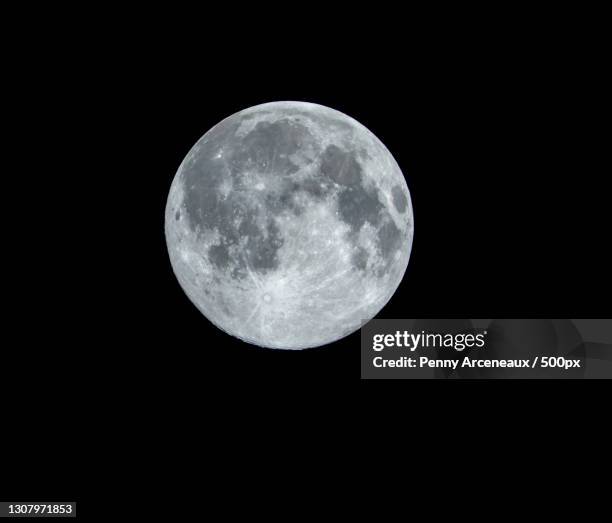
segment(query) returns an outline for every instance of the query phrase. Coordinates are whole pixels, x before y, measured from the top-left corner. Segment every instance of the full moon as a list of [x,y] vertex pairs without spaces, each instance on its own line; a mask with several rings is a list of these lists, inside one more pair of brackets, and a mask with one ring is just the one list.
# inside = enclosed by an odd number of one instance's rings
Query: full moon
[[306,349],[330,343],[351,334],[376,315],[393,296],[407,268],[413,237],[413,213],[409,191],[402,172],[388,149],[367,128],[345,114],[318,104],[299,102],[273,102],[251,107],[226,118],[207,132],[188,153],[175,176],[170,189],[165,212],[165,234],[172,268],[184,292],[207,319],[225,332],[257,346],[279,349]]

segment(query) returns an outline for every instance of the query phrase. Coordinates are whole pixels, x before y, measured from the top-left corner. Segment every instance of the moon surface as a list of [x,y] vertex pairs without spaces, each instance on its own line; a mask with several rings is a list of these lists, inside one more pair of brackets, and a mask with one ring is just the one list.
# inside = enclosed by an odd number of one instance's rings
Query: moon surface
[[405,272],[411,251],[413,232],[413,213],[409,191],[400,169],[390,152],[367,128],[341,112],[320,105],[301,102],[272,102],[245,109],[218,123],[195,144],[181,164],[171,186],[165,211],[165,234],[173,271],[187,296],[214,325],[237,338],[262,347],[281,349],[305,349],[330,343],[351,334],[376,315],[394,294]]

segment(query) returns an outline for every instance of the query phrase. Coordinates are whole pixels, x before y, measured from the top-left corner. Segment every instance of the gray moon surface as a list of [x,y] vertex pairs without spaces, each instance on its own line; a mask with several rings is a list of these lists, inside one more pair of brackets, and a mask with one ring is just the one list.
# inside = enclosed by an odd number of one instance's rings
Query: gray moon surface
[[208,131],[189,152],[178,169],[170,189],[165,212],[165,234],[171,264],[183,291],[207,319],[224,331],[244,341],[269,349],[303,349],[325,345],[349,335],[375,316],[393,296],[407,268],[413,237],[413,212],[409,191],[402,172],[390,152],[367,128],[345,114],[321,105],[302,102],[272,102],[248,108],[225,119]]

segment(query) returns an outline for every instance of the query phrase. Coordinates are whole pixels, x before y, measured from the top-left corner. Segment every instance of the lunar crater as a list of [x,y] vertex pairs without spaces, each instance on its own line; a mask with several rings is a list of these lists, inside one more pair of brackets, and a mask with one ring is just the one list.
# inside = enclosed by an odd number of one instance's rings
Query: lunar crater
[[401,281],[409,259],[413,235],[411,198],[401,171],[385,146],[361,124],[341,113],[322,106],[296,102],[279,102],[253,107],[229,117],[205,134],[183,161],[172,184],[166,211],[166,239],[173,269],[188,297],[210,321],[230,334],[257,345],[274,348],[297,349],[324,345],[351,333],[376,314],[390,298]]

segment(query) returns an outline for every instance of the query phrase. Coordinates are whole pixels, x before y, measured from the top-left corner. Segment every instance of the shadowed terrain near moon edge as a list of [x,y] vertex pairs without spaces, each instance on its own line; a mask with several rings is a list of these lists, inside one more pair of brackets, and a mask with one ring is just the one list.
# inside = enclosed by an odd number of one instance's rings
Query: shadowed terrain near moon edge
[[399,167],[386,147],[366,128],[348,116],[327,107],[303,102],[275,102],[256,106],[230,116],[208,131],[187,154],[173,181],[166,206],[165,227],[167,244],[173,270],[187,296],[213,324],[230,334],[258,346],[283,349],[302,349],[327,344],[350,334],[378,313],[396,291],[408,264],[413,237],[413,215],[409,191]]

